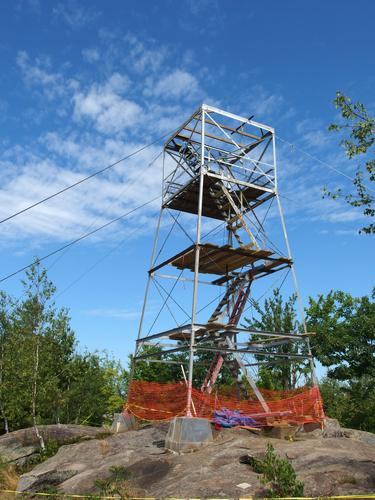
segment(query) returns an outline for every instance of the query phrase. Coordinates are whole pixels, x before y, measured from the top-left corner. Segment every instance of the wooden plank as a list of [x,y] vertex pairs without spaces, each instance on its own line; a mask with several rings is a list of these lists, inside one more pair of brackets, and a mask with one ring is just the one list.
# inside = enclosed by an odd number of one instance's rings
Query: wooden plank
[[[266,269],[274,267],[282,263],[289,263],[288,259],[271,258],[272,252],[267,250],[258,250],[239,248],[233,248],[227,245],[220,247],[210,243],[200,244],[201,254],[199,272],[210,274],[224,274],[262,259],[271,259],[275,261],[268,265]],[[149,271],[150,274],[167,265],[172,265],[180,269],[188,269],[192,270],[195,260],[195,246],[194,244],[159,264]],[[258,273],[262,271],[265,267],[260,265]],[[248,271],[249,274],[254,271]]]
[[149,274],[151,274],[153,273],[162,267],[163,267],[169,264],[174,260],[179,257],[184,255],[184,254],[194,250],[195,246],[195,244],[192,245],[186,249],[180,252],[174,256],[164,261],[158,265],[153,268],[149,270]]
[[[248,265],[260,259],[268,258],[273,252],[266,250],[257,250],[237,248],[233,248],[228,246],[220,247],[208,243],[200,245],[201,251],[201,255],[199,269],[200,272],[210,274],[224,274],[234,269]],[[190,250],[188,255],[182,254],[175,259],[171,259],[170,264],[180,269],[187,268],[191,270],[195,260],[195,252]]]

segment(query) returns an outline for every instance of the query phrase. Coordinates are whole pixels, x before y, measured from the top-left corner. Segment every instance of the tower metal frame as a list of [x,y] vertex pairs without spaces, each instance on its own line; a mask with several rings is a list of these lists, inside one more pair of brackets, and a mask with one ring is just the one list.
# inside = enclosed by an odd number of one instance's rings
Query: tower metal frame
[[[293,262],[278,190],[275,133],[274,128],[250,119],[230,113],[203,103],[164,144],[162,187],[162,201],[154,241],[133,361],[133,368],[138,361],[171,362],[162,358],[173,353],[189,353],[187,385],[187,415],[191,417],[193,406],[192,393],[195,353],[201,351],[212,352],[213,358],[202,389],[210,393],[226,356],[231,355],[246,378],[267,413],[269,409],[250,372],[248,367],[262,365],[262,361],[249,364],[245,362],[245,355],[290,362],[294,359],[309,360],[312,380],[316,384],[315,370]],[[285,269],[291,270],[298,301],[304,333],[265,332],[238,326],[253,283]],[[258,215],[275,198],[287,252],[283,255],[265,246],[269,240]],[[152,333],[152,328],[158,320],[161,310],[146,333],[144,326],[152,281],[162,299],[161,311],[168,308],[177,326]],[[213,285],[224,290],[220,301],[207,321],[197,321],[199,293],[199,286]],[[159,262],[159,258],[173,229],[177,224],[192,241],[190,246]],[[223,245],[202,242],[202,223],[206,221],[219,220],[226,233],[227,243]],[[192,283],[191,313],[187,314],[173,295],[177,283]],[[274,353],[271,348],[288,343],[299,343],[306,346],[305,354]],[[195,219],[195,236],[194,240],[178,219],[181,214],[190,214],[190,221]],[[189,323],[177,321],[170,308],[171,300],[189,317]],[[174,221],[162,243],[159,242],[161,229],[166,227],[162,218],[167,211]],[[156,279],[173,280],[173,285],[169,291],[157,284]],[[156,356],[154,352],[144,352],[143,346],[157,346],[160,350]],[[165,273],[165,268],[180,269],[179,275]],[[238,341],[241,336],[248,336],[245,342]],[[186,270],[188,277],[182,275]]]

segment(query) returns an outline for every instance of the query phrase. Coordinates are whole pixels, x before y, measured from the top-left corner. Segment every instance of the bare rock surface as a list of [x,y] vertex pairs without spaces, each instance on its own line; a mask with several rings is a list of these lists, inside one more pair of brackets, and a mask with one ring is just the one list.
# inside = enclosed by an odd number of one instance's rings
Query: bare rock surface
[[[13,462],[21,464],[29,457],[39,450],[40,446],[39,441],[33,428],[22,429],[0,436],[0,457],[7,462]],[[38,427],[41,434],[46,442],[52,440],[56,441],[59,445],[65,443],[79,439],[93,439],[99,434],[107,431],[103,428],[98,428],[89,426],[56,424],[58,425],[42,425]]]
[[94,483],[98,479],[108,479],[111,475],[110,467],[124,467],[131,475],[132,486],[146,497],[177,497],[188,498],[209,497],[213,498],[228,497],[235,498],[253,496],[260,487],[259,477],[250,466],[239,461],[240,457],[247,454],[260,456],[264,453],[267,442],[271,442],[278,453],[291,461],[299,477],[305,484],[305,495],[310,496],[320,496],[369,493],[375,491],[375,447],[368,438],[358,439],[360,430],[345,437],[345,428],[339,437],[324,437],[321,431],[314,439],[300,437],[294,441],[290,441],[259,436],[242,429],[229,429],[218,432],[213,442],[192,453],[178,455],[163,449],[167,426],[163,424],[70,445],[62,446],[55,456],[38,465],[30,472],[21,476],[18,486],[19,491],[39,491],[51,485],[66,493],[99,493]]

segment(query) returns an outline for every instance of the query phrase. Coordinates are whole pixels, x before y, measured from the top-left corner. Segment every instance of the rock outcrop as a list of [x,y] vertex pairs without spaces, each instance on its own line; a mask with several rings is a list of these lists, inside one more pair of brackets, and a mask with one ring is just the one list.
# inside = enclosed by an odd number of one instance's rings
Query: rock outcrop
[[124,468],[130,475],[132,486],[138,493],[148,497],[179,497],[186,498],[209,497],[213,498],[226,497],[253,496],[260,487],[259,476],[249,466],[240,462],[240,457],[247,453],[255,455],[264,453],[267,442],[271,442],[279,454],[288,458],[295,469],[300,480],[305,483],[305,495],[310,496],[320,496],[369,493],[375,491],[375,446],[371,444],[373,435],[345,429],[338,435],[325,437],[321,430],[314,438],[301,436],[292,441],[262,437],[241,429],[231,429],[220,431],[213,442],[193,453],[180,455],[164,450],[164,442],[167,426],[163,424],[83,442],[61,447],[55,456],[38,465],[30,472],[21,476],[18,486],[19,491],[40,491],[51,485],[66,493],[98,493],[97,480],[107,480],[114,469]]
[[[0,457],[7,462],[12,462],[18,465],[23,465],[28,461],[26,460],[40,450],[40,444],[35,432],[34,428],[22,429],[0,436]],[[38,428],[45,441],[45,442],[53,440],[60,445],[78,440],[93,439],[99,435],[108,432],[106,429],[88,426],[74,425],[61,425],[41,425]]]

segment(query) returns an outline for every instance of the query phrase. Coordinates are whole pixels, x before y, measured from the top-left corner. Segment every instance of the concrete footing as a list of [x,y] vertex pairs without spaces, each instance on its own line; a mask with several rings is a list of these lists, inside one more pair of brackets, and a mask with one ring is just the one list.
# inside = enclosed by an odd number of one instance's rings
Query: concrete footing
[[213,441],[213,436],[210,422],[206,419],[202,418],[180,417],[175,417],[170,423],[169,429],[165,441],[165,447],[170,450],[180,453],[195,451],[202,446]]
[[127,431],[136,429],[137,425],[135,417],[131,414],[127,412],[122,413],[115,413],[111,428],[111,432],[115,433],[119,433]]

